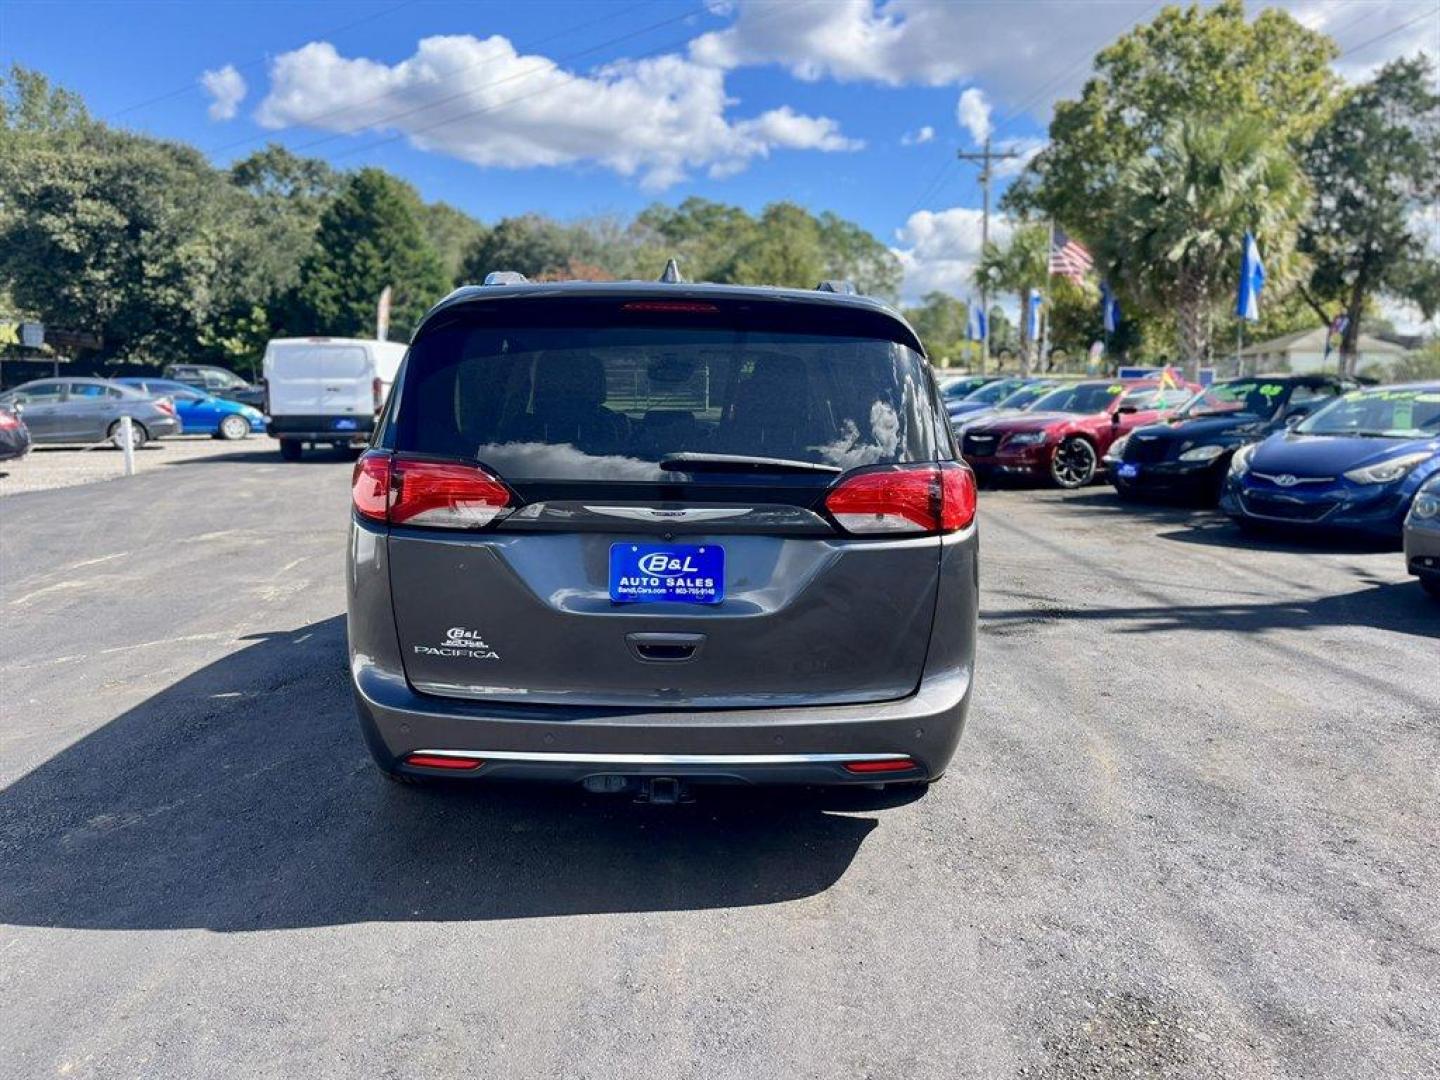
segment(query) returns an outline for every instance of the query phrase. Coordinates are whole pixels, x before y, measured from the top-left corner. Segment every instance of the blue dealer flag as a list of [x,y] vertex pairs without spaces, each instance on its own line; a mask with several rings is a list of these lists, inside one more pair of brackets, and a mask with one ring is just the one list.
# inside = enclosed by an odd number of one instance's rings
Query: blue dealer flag
[[1260,317],[1259,310],[1259,300],[1266,278],[1258,247],[1252,234],[1248,232],[1245,234],[1240,273],[1240,281],[1236,306],[1236,316],[1248,321],[1258,321]]

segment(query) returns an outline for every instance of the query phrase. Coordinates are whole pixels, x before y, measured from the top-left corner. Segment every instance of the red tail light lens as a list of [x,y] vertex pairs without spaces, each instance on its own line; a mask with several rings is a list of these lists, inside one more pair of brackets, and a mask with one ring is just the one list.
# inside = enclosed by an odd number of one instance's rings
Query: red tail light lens
[[358,515],[376,522],[450,528],[474,528],[487,525],[511,512],[511,492],[497,478],[477,466],[452,462],[435,462],[392,457],[387,451],[367,451],[357,462],[352,475],[352,504]]
[[160,410],[170,415],[175,415],[175,407],[172,399],[166,397],[156,398],[154,403]]
[[0,430],[5,430],[14,429],[19,427],[19,422],[17,418],[10,413],[5,411],[0,411]]
[[387,522],[387,515],[391,473],[391,459],[389,453],[370,451],[361,456],[357,461],[352,474],[352,503],[355,510],[362,517],[382,523]]
[[474,528],[489,524],[508,513],[511,502],[509,490],[498,479],[477,466],[455,463],[431,462],[396,458],[391,465],[389,516],[390,523],[452,528]]
[[856,534],[914,534],[958,531],[973,522],[976,508],[976,491],[973,473],[967,467],[954,463],[907,466],[890,466],[858,473],[841,480],[826,498],[826,508],[844,530]]

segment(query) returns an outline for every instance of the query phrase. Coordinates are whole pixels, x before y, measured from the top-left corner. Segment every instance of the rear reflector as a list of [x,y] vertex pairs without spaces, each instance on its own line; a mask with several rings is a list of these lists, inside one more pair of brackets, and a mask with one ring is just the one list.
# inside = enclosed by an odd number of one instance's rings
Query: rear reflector
[[352,477],[352,504],[357,514],[369,520],[393,524],[448,528],[478,528],[507,515],[511,507],[511,494],[502,482],[478,466],[453,462],[437,462],[392,457],[387,451],[368,451],[357,461]]
[[825,499],[826,508],[844,530],[857,534],[915,534],[958,531],[973,522],[976,506],[976,488],[973,474],[966,465],[947,462],[937,464],[886,466],[854,473],[840,480]]
[[848,772],[860,774],[886,773],[908,771],[919,768],[913,760],[906,758],[901,759],[870,761],[859,761],[847,763],[844,767]]
[[483,761],[477,759],[445,756],[434,754],[411,753],[404,760],[406,765],[420,767],[464,771],[476,769],[483,765]]

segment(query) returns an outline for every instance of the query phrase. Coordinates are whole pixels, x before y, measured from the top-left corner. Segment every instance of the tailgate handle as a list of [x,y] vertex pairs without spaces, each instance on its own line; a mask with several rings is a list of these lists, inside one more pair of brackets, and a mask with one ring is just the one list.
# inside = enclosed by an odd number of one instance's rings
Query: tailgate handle
[[637,659],[647,662],[681,662],[693,659],[698,655],[705,641],[705,634],[675,633],[631,633],[626,635],[627,646]]

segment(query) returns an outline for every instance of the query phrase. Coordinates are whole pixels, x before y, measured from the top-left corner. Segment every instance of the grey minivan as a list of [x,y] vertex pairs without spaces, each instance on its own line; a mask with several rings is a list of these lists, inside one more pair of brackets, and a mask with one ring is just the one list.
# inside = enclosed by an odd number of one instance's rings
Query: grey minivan
[[508,283],[460,288],[430,311],[417,328],[371,445],[354,469],[347,583],[350,669],[362,731],[382,772],[397,780],[442,776],[560,780],[672,802],[691,783],[923,784],[939,778],[958,746],[970,697],[978,606],[975,478],[959,458],[929,365],[914,331],[888,306],[829,284],[815,290],[631,282],[536,284]]

